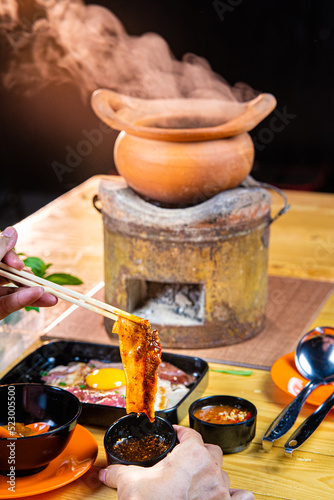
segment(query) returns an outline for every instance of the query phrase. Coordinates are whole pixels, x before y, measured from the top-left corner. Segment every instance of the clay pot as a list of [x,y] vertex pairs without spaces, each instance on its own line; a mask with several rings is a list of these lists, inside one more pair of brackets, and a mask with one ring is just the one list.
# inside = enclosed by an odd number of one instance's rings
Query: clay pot
[[107,89],[99,89],[92,94],[92,106],[98,117],[111,127],[121,131],[115,143],[114,157],[117,170],[137,193],[158,201],[173,204],[195,204],[210,198],[220,192],[237,186],[245,179],[252,169],[254,157],[254,146],[248,132],[273,110],[277,100],[270,94],[261,94],[254,99],[245,103],[231,102],[214,99],[158,99],[154,100],[134,98],[122,95]]

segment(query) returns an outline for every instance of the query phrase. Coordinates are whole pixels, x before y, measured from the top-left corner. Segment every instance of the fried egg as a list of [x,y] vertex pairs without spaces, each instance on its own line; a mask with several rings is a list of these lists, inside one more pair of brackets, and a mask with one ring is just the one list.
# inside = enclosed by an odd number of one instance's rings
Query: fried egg
[[122,386],[125,386],[126,384],[125,374],[123,370],[119,369],[111,368],[102,368],[100,369],[96,369],[92,372],[86,377],[86,384],[90,387],[94,389],[101,390],[106,390],[115,389]]

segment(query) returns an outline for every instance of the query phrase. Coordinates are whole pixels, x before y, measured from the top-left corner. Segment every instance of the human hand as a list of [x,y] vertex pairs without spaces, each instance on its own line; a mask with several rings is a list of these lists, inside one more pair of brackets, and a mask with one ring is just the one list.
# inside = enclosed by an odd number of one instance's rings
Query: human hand
[[[43,287],[23,287],[15,288],[0,286],[0,320],[4,318],[13,312],[27,306],[44,307],[55,305],[57,302],[57,298],[50,294],[44,293]],[[7,227],[0,235],[0,261],[2,261],[8,265],[18,270],[24,269],[24,264],[19,258],[13,249],[16,243],[18,236],[16,230],[12,227]],[[0,285],[4,283],[9,282],[6,279],[0,276]]]
[[100,481],[111,487],[117,488],[118,500],[171,500],[254,500],[254,495],[248,491],[236,489],[229,489],[230,481],[225,471],[221,470],[223,459],[221,450],[218,446],[204,443],[199,433],[192,429],[175,425],[179,443],[167,457],[153,466],[148,468],[115,464],[101,470],[99,474]]

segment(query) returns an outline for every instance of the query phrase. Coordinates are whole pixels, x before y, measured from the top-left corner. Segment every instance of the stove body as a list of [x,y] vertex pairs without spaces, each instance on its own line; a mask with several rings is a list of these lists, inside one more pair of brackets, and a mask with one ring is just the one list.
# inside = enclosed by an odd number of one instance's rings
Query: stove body
[[[99,192],[101,201],[104,227],[105,291],[105,302],[150,320],[153,328],[157,328],[162,346],[172,348],[203,348],[234,344],[253,337],[263,329],[267,299],[267,269],[271,197],[267,190],[262,188],[238,188],[222,192],[200,204],[185,208],[162,208],[144,200],[128,187],[123,178],[110,176],[101,182]],[[113,321],[106,318],[105,325],[109,335],[116,338],[112,332]]]

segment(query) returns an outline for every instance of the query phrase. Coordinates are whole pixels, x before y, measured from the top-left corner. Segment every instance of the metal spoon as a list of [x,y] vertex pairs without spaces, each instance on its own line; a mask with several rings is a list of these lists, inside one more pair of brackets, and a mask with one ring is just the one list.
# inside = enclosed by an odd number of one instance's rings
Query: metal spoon
[[304,377],[311,380],[302,390],[295,399],[291,401],[281,413],[276,417],[267,430],[262,440],[263,449],[267,452],[271,450],[273,442],[281,437],[289,431],[295,422],[300,411],[310,393],[319,386],[330,383],[334,381],[334,328],[328,327],[318,327],[303,336],[300,340],[297,347],[295,357],[295,362],[298,369]]
[[305,378],[312,379],[318,377],[325,378],[334,372],[334,328],[328,327],[318,327],[304,335],[297,345],[295,357],[295,363],[298,370]]

